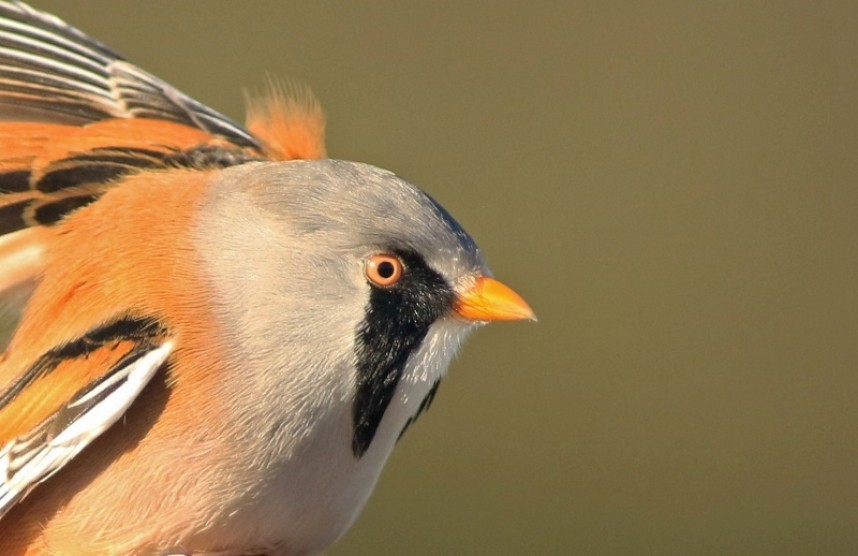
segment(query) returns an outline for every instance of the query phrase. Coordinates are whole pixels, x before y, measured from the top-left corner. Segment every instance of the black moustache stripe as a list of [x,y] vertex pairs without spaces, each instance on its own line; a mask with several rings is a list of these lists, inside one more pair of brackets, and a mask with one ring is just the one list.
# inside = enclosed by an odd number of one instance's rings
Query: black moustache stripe
[[391,288],[372,287],[365,318],[358,328],[356,341],[357,369],[356,395],[353,405],[353,453],[360,458],[368,449],[397,387],[409,358],[418,350],[433,322],[451,309],[454,298],[453,290],[442,276],[428,266],[417,253],[392,250],[402,259],[405,269],[402,279]]

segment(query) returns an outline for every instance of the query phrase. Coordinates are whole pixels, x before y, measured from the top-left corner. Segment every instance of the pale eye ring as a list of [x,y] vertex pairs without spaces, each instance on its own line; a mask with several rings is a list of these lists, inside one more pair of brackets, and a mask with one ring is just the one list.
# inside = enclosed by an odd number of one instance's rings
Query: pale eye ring
[[389,287],[395,285],[402,277],[404,271],[402,262],[398,257],[388,254],[377,254],[370,257],[367,261],[365,267],[365,274],[370,283],[380,287]]

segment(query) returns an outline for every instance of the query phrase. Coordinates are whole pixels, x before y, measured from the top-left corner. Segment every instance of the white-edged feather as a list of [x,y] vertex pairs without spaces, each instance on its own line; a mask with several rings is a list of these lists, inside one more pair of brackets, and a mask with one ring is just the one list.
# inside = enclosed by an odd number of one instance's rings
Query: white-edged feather
[[[33,432],[9,442],[0,449],[0,518],[34,488],[59,470],[94,440],[112,426],[126,411],[162,365],[173,350],[173,343],[168,341],[139,357],[127,365],[115,369],[110,375],[41,423]],[[92,404],[79,414],[59,431],[55,430],[57,415],[66,409],[73,410],[88,404]]]
[[79,124],[111,118],[150,118],[178,122],[224,137],[235,145],[260,149],[258,141],[244,128],[229,118],[194,100],[165,82],[134,65],[115,52],[54,16],[36,10],[21,2],[0,2],[0,119],[13,120],[27,114],[28,119]]

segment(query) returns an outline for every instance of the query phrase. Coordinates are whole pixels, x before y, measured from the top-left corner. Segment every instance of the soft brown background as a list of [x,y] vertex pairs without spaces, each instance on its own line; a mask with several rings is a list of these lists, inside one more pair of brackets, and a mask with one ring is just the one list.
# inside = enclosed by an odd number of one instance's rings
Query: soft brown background
[[39,2],[190,94],[237,119],[242,119],[241,87],[261,87],[266,72],[310,83],[328,110],[331,155],[383,165],[415,181],[443,202],[478,239],[498,276],[524,293],[541,317],[538,324],[492,325],[470,341],[430,412],[401,442],[363,516],[330,554],[854,554],[858,549],[858,291],[858,156],[858,4],[850,2],[306,2],[73,2]]

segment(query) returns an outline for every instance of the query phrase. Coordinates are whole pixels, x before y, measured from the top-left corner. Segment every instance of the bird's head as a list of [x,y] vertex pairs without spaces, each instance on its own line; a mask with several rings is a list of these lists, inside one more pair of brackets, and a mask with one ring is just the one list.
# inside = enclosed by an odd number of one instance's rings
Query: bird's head
[[[371,446],[387,414],[401,411],[402,415],[387,418],[395,435],[421,410],[465,337],[477,326],[491,320],[533,319],[533,311],[515,292],[492,277],[475,242],[446,210],[425,193],[394,174],[369,165],[331,160],[248,164],[224,171],[201,214],[206,221],[200,229],[211,236],[205,244],[216,246],[217,251],[207,253],[224,311],[230,312],[230,322],[240,322],[246,357],[271,360],[278,345],[283,346],[282,368],[293,374],[290,388],[307,392],[306,399],[332,399],[351,404],[353,454],[360,458]],[[402,402],[394,411],[390,405],[398,396]],[[276,329],[259,330],[273,322]]]

